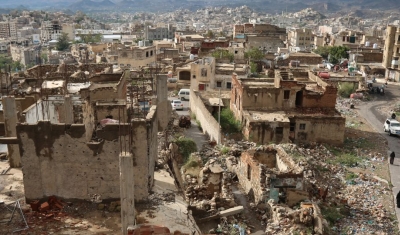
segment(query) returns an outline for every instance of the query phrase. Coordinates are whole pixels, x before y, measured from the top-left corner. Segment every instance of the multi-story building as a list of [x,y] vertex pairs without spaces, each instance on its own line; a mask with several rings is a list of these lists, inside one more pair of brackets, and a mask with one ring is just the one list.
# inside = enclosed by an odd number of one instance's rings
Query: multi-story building
[[269,24],[240,24],[234,25],[233,30],[233,37],[234,41],[239,42],[246,42],[246,48],[258,48],[265,52],[277,52],[278,48],[285,47],[284,41],[285,41],[287,36],[285,28],[281,28],[277,26]]
[[400,71],[399,67],[400,49],[400,27],[392,26],[388,26],[386,30],[386,36],[383,56],[383,60],[382,64],[386,69],[385,77],[391,79],[395,81],[400,81]]
[[8,22],[0,22],[0,38],[4,38],[15,37],[13,38],[17,37],[17,28],[15,22],[11,22],[7,21]]
[[34,47],[30,47],[16,46],[11,45],[10,50],[13,61],[20,61],[21,64],[25,66],[25,67],[34,65],[36,64],[39,57],[40,57],[39,50],[36,50],[38,49]]
[[47,42],[53,40],[58,40],[58,39],[62,32],[62,27],[59,22],[60,21],[55,20],[53,21],[43,21],[42,23],[41,30],[41,34],[42,42]]
[[150,40],[156,40],[169,39],[173,39],[175,35],[176,27],[172,27],[169,23],[167,27],[161,27],[151,28],[150,26],[146,26],[145,31],[145,39]]
[[114,64],[118,65],[122,67],[135,68],[152,65],[156,62],[156,46],[137,46],[125,47],[125,45],[117,43],[113,43],[115,44],[110,45],[108,49],[104,53],[105,58],[106,58],[108,63]]
[[235,116],[243,125],[243,133],[245,138],[260,144],[264,144],[272,142],[279,143],[290,142],[299,143],[322,142],[341,145],[344,141],[345,119],[335,108],[337,93],[337,87],[327,83],[322,80],[314,74],[304,69],[294,69],[290,70],[275,70],[275,78],[242,78],[232,77],[232,86],[230,108],[233,112]]
[[75,39],[75,28],[74,24],[67,23],[63,23],[65,24],[62,24],[62,33],[66,33],[68,36],[69,40],[71,40],[71,41]]
[[314,43],[314,35],[311,29],[303,28],[298,28],[294,29],[290,29],[288,33],[288,39],[287,39],[289,51],[291,52],[304,51],[310,51],[315,48]]

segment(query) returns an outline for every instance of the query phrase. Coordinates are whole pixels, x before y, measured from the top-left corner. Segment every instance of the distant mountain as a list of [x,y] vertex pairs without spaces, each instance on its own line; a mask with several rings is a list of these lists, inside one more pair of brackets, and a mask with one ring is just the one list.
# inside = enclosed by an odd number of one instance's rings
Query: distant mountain
[[86,0],[82,0],[70,5],[69,8],[73,10],[90,10],[109,9],[116,6],[115,3],[114,3],[109,0],[105,0],[98,2],[99,1]]
[[210,6],[218,6],[235,7],[245,5],[253,9],[270,13],[278,13],[284,11],[293,12],[310,7],[316,10],[324,13],[344,11],[351,12],[357,10],[400,10],[400,0],[280,0],[278,1],[272,0],[185,0],[0,0],[2,8],[15,8],[21,5],[25,6],[31,9],[57,9],[62,10],[68,8],[74,11],[78,10],[85,11],[127,11],[131,12],[136,11],[146,11],[151,12],[164,11],[173,11],[177,9],[187,9],[194,10]]

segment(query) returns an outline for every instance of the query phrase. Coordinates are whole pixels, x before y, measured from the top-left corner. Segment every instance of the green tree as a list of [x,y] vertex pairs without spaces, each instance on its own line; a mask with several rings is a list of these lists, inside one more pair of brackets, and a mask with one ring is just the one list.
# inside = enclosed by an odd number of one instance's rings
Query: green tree
[[14,61],[13,63],[12,61],[11,67],[12,71],[21,71],[24,66],[20,61]]
[[0,69],[4,70],[5,69],[7,68],[8,70],[8,66],[12,64],[12,62],[13,62],[11,58],[3,55],[1,55],[0,58]]
[[43,65],[44,64],[48,61],[48,55],[46,53],[42,53],[40,57],[41,57]]
[[230,52],[227,50],[222,49],[218,49],[211,53],[212,56],[218,59],[220,58],[223,59],[228,59],[232,62],[234,58],[234,54]]
[[56,45],[56,49],[60,51],[63,51],[69,48],[69,41],[68,34],[66,33],[62,33],[58,39],[58,41]]
[[245,58],[255,61],[253,60],[260,60],[264,58],[265,56],[263,52],[257,48],[252,48],[246,52],[245,53]]
[[81,40],[76,42],[78,42],[78,43],[82,42],[87,44],[90,43],[96,43],[101,41],[103,37],[101,34],[94,34],[96,35],[90,34],[86,34],[88,35],[81,35]]
[[328,59],[328,58],[330,47],[326,46],[322,46],[324,47],[318,47],[318,48],[313,50],[314,53],[321,55],[324,59]]
[[215,37],[214,33],[210,30],[209,29],[206,35],[206,37],[210,38],[214,38]]
[[253,62],[250,62],[250,69],[251,73],[256,73],[257,71],[257,64]]
[[348,52],[349,48],[345,46],[331,46],[329,50],[330,57],[329,61],[334,64],[338,63],[342,58],[348,58]]
[[326,47],[319,47],[313,51],[316,52],[314,53],[321,55],[324,59],[328,59],[329,57],[329,62],[333,63],[334,64],[338,63],[342,58],[348,58],[348,53],[346,52],[350,49],[348,47],[344,46],[330,46]]

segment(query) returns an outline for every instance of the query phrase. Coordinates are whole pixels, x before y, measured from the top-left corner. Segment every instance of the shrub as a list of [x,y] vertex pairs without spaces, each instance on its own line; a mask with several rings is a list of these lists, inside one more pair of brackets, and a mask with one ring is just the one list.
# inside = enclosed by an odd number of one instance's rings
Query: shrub
[[346,83],[341,83],[338,90],[338,94],[342,97],[345,98],[349,98],[351,94],[355,91],[354,86],[352,83],[344,82]]
[[176,138],[175,142],[178,146],[179,147],[179,151],[183,159],[183,163],[184,161],[186,163],[189,159],[190,154],[197,151],[197,146],[193,139],[185,137],[181,137],[177,139]]
[[190,156],[184,166],[185,169],[198,167],[200,165],[197,159],[196,159],[191,156]]
[[[241,125],[239,121],[237,121],[233,113],[230,109],[226,108],[225,108],[221,110],[220,119],[220,123],[222,130],[223,133],[233,134],[234,133],[240,133],[241,131]],[[218,114],[217,112],[214,116],[215,119],[218,120]]]
[[356,174],[352,172],[347,172],[349,173],[346,173],[345,179],[348,180],[352,180],[358,177],[357,174]]
[[322,214],[326,220],[331,224],[329,225],[334,225],[336,222],[344,217],[340,212],[340,208],[332,207],[322,207],[321,210]]
[[350,166],[349,167],[357,165],[358,163],[361,159],[358,157],[352,154],[350,154],[346,153],[348,154],[343,154],[338,157],[335,161],[337,163],[339,163],[346,166]]
[[221,148],[221,152],[223,155],[227,154],[230,150],[230,148],[225,146]]

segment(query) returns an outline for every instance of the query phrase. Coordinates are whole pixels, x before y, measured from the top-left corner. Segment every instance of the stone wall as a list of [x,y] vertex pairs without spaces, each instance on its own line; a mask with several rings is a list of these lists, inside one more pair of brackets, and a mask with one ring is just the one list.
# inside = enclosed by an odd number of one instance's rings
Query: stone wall
[[254,199],[255,203],[260,203],[265,202],[270,199],[276,200],[278,190],[275,186],[279,187],[286,186],[292,186],[297,194],[295,195],[291,195],[290,201],[297,203],[300,196],[296,196],[303,190],[303,182],[302,178],[303,174],[303,168],[295,164],[291,157],[280,147],[275,145],[269,145],[243,152],[238,163],[237,167],[234,168],[238,177],[240,184],[248,195]]
[[[329,143],[335,145],[342,145],[344,141],[345,125],[345,118],[338,115],[336,116],[321,116],[317,117],[309,116],[297,116],[292,120],[296,123],[295,136],[295,143],[317,142],[318,143]],[[305,130],[300,130],[300,124],[305,124]]]
[[[153,183],[155,159],[157,155],[157,123],[155,106],[153,107],[146,119],[138,119],[133,121],[131,126],[132,138],[129,137],[129,128],[128,124],[121,125],[117,124],[108,124],[102,129],[95,132],[100,141],[86,142],[86,132],[84,124],[53,124],[47,121],[41,121],[36,124],[21,124],[17,125],[17,131],[22,159],[24,179],[25,195],[27,200],[38,199],[53,195],[63,198],[74,199],[88,199],[90,194],[100,194],[103,199],[119,199],[119,157],[121,144],[123,151],[128,150],[131,145],[131,151],[134,158],[135,186],[135,200],[139,201],[147,198],[149,190]],[[118,140],[121,134],[122,145]]]
[[221,135],[220,131],[220,127],[218,123],[208,110],[202,101],[202,100],[199,95],[199,92],[194,92],[196,91],[191,90],[190,95],[190,108],[192,113],[196,115],[196,119],[201,123],[201,125],[203,132],[204,133],[208,134],[211,140],[218,141],[221,139],[220,136]]
[[[248,119],[250,118],[246,115],[244,117],[246,120],[246,124],[243,128],[243,133],[246,138],[256,143],[262,144],[266,144],[271,142],[278,143],[285,143],[289,142],[289,137],[290,123],[286,122],[266,122],[268,121],[262,122],[258,121],[252,122]],[[276,127],[283,127],[283,134],[276,134]]]

